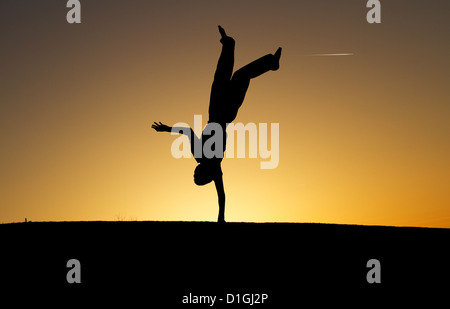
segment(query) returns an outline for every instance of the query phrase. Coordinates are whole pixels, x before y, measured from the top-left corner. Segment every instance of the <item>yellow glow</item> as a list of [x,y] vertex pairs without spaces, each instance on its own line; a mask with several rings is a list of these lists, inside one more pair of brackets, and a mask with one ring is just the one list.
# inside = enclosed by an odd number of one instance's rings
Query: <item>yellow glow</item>
[[[233,221],[330,222],[334,223],[450,227],[450,162],[450,97],[448,89],[448,36],[440,29],[450,29],[447,11],[437,6],[419,18],[422,10],[405,14],[402,2],[383,6],[383,24],[368,25],[363,8],[334,1],[303,2],[299,1],[254,2],[250,1],[216,4],[192,1],[171,6],[167,3],[138,2],[130,7],[125,1],[106,7],[93,3],[83,7],[82,25],[66,25],[61,8],[37,7],[32,9],[12,4],[10,17],[3,19],[11,31],[2,41],[8,61],[2,65],[1,124],[0,222],[31,220],[114,220],[118,219],[216,221],[218,205],[214,186],[198,187],[193,183],[194,159],[174,159],[169,151],[174,136],[153,131],[150,127],[152,121],[193,123],[193,114],[201,114],[206,122],[210,88],[220,47],[216,25],[220,23],[236,40],[236,68],[282,46],[281,69],[253,80],[236,122],[280,123],[280,163],[276,170],[260,170],[260,159],[225,159],[222,165],[226,195],[226,220]],[[352,52],[352,57],[304,57],[312,53]]]

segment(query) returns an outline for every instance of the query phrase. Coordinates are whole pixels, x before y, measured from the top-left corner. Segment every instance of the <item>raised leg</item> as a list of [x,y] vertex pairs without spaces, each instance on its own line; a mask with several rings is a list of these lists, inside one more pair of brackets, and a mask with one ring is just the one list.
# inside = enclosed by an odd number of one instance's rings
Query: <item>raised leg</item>
[[259,76],[269,71],[273,71],[278,70],[279,66],[279,61],[281,54],[281,47],[273,54],[269,54],[262,57],[243,67],[234,73],[231,81],[232,101],[237,114],[237,109],[241,106],[244,99],[251,79]]
[[278,70],[279,66],[279,60],[281,56],[281,48],[277,48],[279,49],[273,54],[268,54],[248,64],[235,72],[232,79],[235,80],[235,79],[242,80],[244,79],[249,80],[253,78],[257,77],[268,71],[273,70],[273,71]]
[[214,78],[213,87],[215,83],[216,84],[220,84],[224,82],[228,82],[231,78],[233,70],[234,62],[234,58],[235,42],[233,38],[227,36],[223,28],[219,25],[219,31],[221,35],[222,50],[219,58]]
[[219,122],[224,116],[224,105],[226,104],[228,92],[234,64],[234,54],[235,42],[233,38],[227,36],[223,28],[219,26],[219,31],[221,35],[222,50],[218,62],[211,90],[209,109],[209,121]]

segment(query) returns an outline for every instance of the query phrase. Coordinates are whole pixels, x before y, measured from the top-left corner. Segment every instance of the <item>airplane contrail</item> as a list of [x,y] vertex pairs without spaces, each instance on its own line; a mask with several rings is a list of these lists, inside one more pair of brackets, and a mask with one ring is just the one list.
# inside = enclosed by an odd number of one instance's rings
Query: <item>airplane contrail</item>
[[352,56],[355,54],[351,53],[332,53],[328,54],[310,54],[306,56],[317,56],[315,57],[320,56],[318,57],[323,56]]

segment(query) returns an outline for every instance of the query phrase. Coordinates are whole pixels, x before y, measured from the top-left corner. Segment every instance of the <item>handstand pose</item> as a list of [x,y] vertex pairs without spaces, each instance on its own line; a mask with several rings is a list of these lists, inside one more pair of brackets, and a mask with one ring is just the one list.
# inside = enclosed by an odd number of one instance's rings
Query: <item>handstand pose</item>
[[224,213],[225,211],[225,195],[222,177],[221,162],[223,158],[223,154],[219,157],[206,158],[203,154],[200,158],[195,155],[195,149],[194,145],[203,145],[212,135],[204,133],[209,124],[214,123],[218,124],[222,127],[223,137],[223,150],[225,150],[226,138],[226,126],[235,119],[238,111],[243,102],[246,93],[251,79],[256,77],[270,70],[276,71],[279,67],[279,61],[281,54],[281,47],[273,54],[268,54],[245,66],[238,70],[233,75],[235,41],[232,37],[227,36],[223,28],[219,25],[219,31],[221,35],[222,50],[220,55],[211,90],[209,110],[209,120],[200,138],[197,137],[191,128],[187,129],[186,128],[170,127],[161,123],[154,122],[151,127],[160,132],[177,132],[186,134],[189,138],[191,145],[191,150],[198,164],[194,172],[194,182],[198,185],[205,185],[214,180],[218,196],[219,210],[218,223],[225,223]]

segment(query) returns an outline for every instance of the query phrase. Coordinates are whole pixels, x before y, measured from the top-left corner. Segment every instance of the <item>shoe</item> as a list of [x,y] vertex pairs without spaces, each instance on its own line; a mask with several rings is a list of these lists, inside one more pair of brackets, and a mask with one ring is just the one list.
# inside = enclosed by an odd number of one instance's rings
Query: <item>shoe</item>
[[279,69],[279,62],[281,55],[282,49],[280,46],[274,54],[273,57],[273,63],[272,70],[274,70],[274,71]]
[[221,42],[223,44],[235,44],[235,40],[231,37],[227,36],[225,31],[219,24],[218,28],[221,35],[220,43]]

